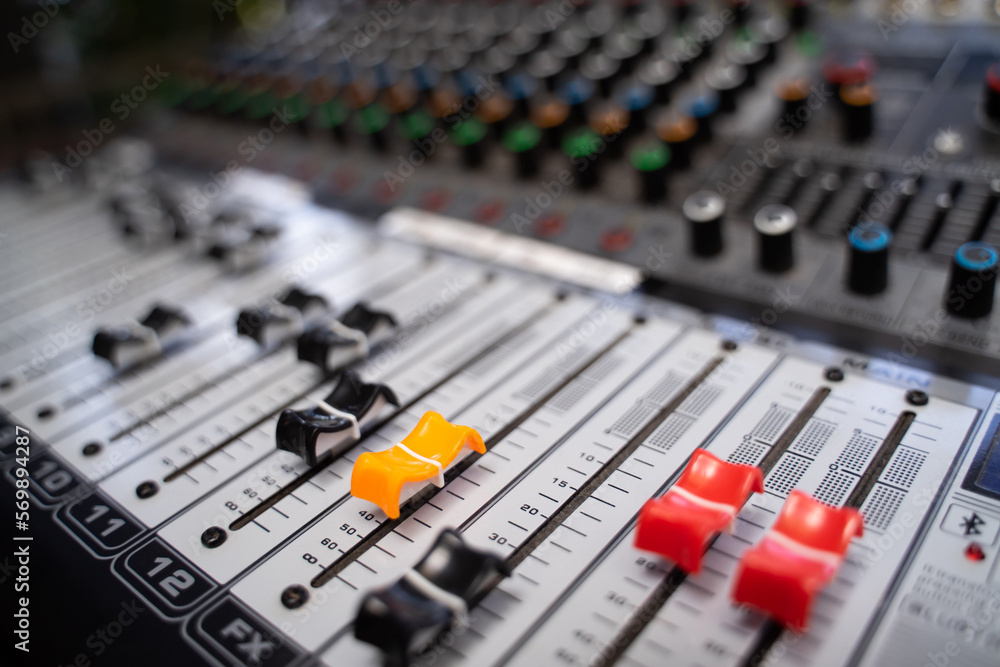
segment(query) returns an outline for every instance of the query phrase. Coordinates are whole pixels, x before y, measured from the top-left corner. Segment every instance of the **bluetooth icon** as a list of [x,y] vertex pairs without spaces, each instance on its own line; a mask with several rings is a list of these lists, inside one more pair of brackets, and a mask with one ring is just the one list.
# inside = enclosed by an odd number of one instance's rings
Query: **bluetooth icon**
[[973,512],[970,516],[963,516],[962,519],[963,520],[962,527],[965,536],[979,535],[983,534],[979,527],[986,523],[977,513]]

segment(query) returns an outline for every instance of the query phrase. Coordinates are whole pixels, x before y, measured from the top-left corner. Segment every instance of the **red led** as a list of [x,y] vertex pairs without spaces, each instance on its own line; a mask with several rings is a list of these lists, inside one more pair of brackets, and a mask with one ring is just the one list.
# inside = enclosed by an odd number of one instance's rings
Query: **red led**
[[544,216],[540,218],[535,222],[534,227],[535,234],[541,238],[551,238],[563,232],[566,227],[565,217],[557,212],[553,214]]
[[634,233],[630,230],[626,228],[618,228],[603,232],[600,237],[600,244],[603,249],[609,252],[620,252],[630,247],[634,241]]
[[977,562],[982,561],[986,558],[986,554],[980,545],[975,542],[968,544],[964,551],[965,555],[970,561]]
[[431,212],[439,212],[445,209],[451,203],[451,195],[447,190],[441,189],[435,189],[425,192],[421,199],[421,208]]
[[635,541],[637,548],[657,553],[673,561],[684,571],[693,574],[700,571],[702,558],[712,537],[729,528],[736,514],[752,492],[763,492],[763,477],[759,468],[722,461],[705,450],[697,449],[678,481],[661,498],[649,500],[640,512]]
[[476,217],[481,223],[488,224],[494,224],[502,218],[507,209],[506,205],[501,201],[497,200],[493,200],[484,203],[477,208]]
[[1000,63],[995,63],[988,69],[986,78],[988,86],[996,93],[1000,93]]

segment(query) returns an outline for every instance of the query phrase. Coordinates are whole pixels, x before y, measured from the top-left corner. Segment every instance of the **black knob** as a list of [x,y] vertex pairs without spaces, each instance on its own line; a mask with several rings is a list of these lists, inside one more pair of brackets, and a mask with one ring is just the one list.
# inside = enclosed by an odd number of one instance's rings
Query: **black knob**
[[834,94],[839,96],[841,88],[845,86],[865,83],[871,81],[877,69],[877,64],[873,56],[864,51],[850,50],[835,51],[825,61],[822,66],[822,75],[833,88]]
[[669,103],[673,86],[679,75],[678,68],[671,59],[660,56],[647,60],[637,73],[637,77],[640,82],[651,87],[654,91],[656,103],[661,105]]
[[589,128],[600,137],[604,147],[598,152],[605,154],[610,159],[616,159],[622,156],[624,143],[623,135],[630,125],[631,119],[628,111],[609,101],[601,103],[593,108],[589,116]]
[[800,30],[806,27],[810,21],[811,13],[812,0],[787,0],[789,22],[794,29]]
[[970,242],[961,246],[956,250],[952,263],[945,300],[945,304],[949,313],[959,317],[971,319],[983,317],[991,313],[998,265],[998,252],[991,246],[981,242]]
[[541,40],[538,34],[532,32],[523,26],[519,26],[506,35],[500,44],[505,51],[522,63],[536,50]]
[[530,112],[530,104],[532,99],[539,87],[538,80],[533,76],[525,71],[521,71],[510,75],[505,79],[504,90],[509,98],[514,102],[516,112],[519,117],[527,116]]
[[530,119],[533,124],[540,129],[549,148],[559,150],[562,144],[563,135],[567,127],[567,122],[570,116],[570,106],[560,98],[553,95],[542,95],[532,101]]
[[508,75],[517,66],[517,58],[506,50],[500,45],[494,45],[482,53],[478,59],[478,64],[481,71],[486,75],[493,75],[505,81]]
[[869,83],[844,86],[840,91],[843,113],[843,129],[845,141],[858,142],[866,140],[872,135],[874,128],[874,113],[875,105],[878,95],[874,87]]
[[809,97],[812,92],[809,79],[804,77],[779,80],[775,85],[775,92],[782,104],[782,116],[779,122],[784,126],[796,130],[803,129],[814,113],[807,105]]
[[608,56],[620,62],[622,71],[626,74],[631,74],[638,58],[641,54],[643,47],[643,42],[634,39],[625,32],[618,32],[606,37],[603,52]]
[[593,97],[595,92],[595,86],[593,81],[585,77],[577,75],[563,80],[557,87],[557,94],[569,107],[571,123],[579,125],[586,124],[587,120],[586,106]]
[[655,93],[652,87],[630,78],[616,86],[614,93],[614,101],[618,106],[628,112],[629,118],[629,133],[633,135],[642,133],[647,128],[647,117],[655,99]]
[[580,74],[594,83],[601,95],[607,97],[611,95],[613,83],[622,66],[621,61],[603,52],[594,52],[584,57],[580,66]]
[[540,157],[540,146],[542,142],[542,131],[535,125],[526,120],[509,128],[505,133],[502,140],[502,146],[514,156],[517,178],[526,179],[537,176]]
[[670,159],[670,150],[663,142],[653,138],[634,147],[630,152],[630,162],[638,174],[640,181],[641,199],[647,203],[656,203],[662,201],[666,196],[667,191],[666,184],[667,169]]
[[757,232],[758,244],[758,265],[761,270],[778,273],[790,269],[794,263],[793,233],[797,225],[797,215],[791,208],[778,204],[763,206],[753,219],[753,226]]
[[389,113],[380,103],[373,103],[358,111],[354,118],[355,130],[360,134],[368,137],[372,150],[381,153],[386,151],[388,147],[387,129],[391,118]]
[[474,116],[485,125],[489,134],[495,139],[500,140],[513,117],[515,106],[514,102],[503,92],[499,91],[481,101],[479,108]]
[[594,132],[588,128],[581,128],[570,133],[564,138],[562,146],[564,154],[569,158],[576,177],[577,186],[582,190],[590,190],[597,186],[599,179],[600,152],[604,145],[603,140]]
[[452,128],[450,135],[451,141],[461,148],[463,166],[470,168],[476,168],[481,166],[485,157],[485,145],[488,134],[486,125],[475,116],[461,121]]
[[623,31],[641,44],[641,53],[646,54],[652,53],[656,45],[656,39],[662,35],[666,29],[668,22],[667,15],[659,4],[637,2],[628,6],[623,27]]
[[672,6],[674,23],[678,25],[683,25],[690,15],[691,11],[692,0],[671,0],[670,5]]
[[588,41],[572,30],[564,30],[557,33],[550,48],[554,55],[563,58],[568,66],[574,68],[578,67],[581,57],[586,51],[589,45]]
[[566,69],[566,59],[553,53],[552,49],[546,49],[537,52],[531,56],[527,68],[527,72],[539,81],[543,82],[549,91],[554,91],[557,79]]
[[717,115],[719,108],[719,94],[711,89],[697,95],[687,100],[686,111],[698,122],[696,140],[705,143],[711,142],[713,136],[712,125]]
[[770,14],[753,19],[750,23],[749,28],[750,33],[754,40],[765,46],[767,52],[764,63],[772,63],[776,60],[778,52],[778,46],[787,36],[789,32],[789,22],[778,14]]
[[892,235],[890,230],[882,224],[867,222],[863,222],[853,228],[848,235],[849,255],[847,273],[847,285],[849,290],[857,294],[872,295],[884,291],[888,284],[888,253]]
[[690,249],[693,254],[700,257],[709,257],[719,254],[723,248],[722,224],[726,208],[725,200],[716,192],[706,190],[693,193],[685,201],[682,208],[683,215],[689,223],[690,235]]
[[732,14],[733,19],[736,24],[741,26],[746,24],[750,10],[751,0],[727,0],[726,7]]
[[713,68],[706,73],[705,80],[709,87],[718,94],[720,111],[728,113],[736,110],[738,93],[747,81],[747,71],[743,66],[727,63],[722,63]]
[[654,122],[654,127],[657,134],[671,148],[672,156],[672,167],[676,169],[684,169],[690,166],[693,148],[698,136],[698,122],[691,116],[674,111],[667,111],[659,116]]
[[987,118],[996,123],[1000,123],[1000,62],[993,64],[986,73],[984,109]]
[[746,85],[751,86],[755,85],[757,81],[757,76],[762,65],[767,62],[769,51],[767,46],[751,38],[745,37],[738,37],[730,40],[726,46],[726,56],[729,62],[745,67],[747,76]]

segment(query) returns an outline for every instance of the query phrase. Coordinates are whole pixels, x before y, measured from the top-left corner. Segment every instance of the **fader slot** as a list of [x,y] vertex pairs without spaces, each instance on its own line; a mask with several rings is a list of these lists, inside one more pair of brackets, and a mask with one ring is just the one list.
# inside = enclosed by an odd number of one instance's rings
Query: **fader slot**
[[[797,486],[823,500],[822,483],[842,452],[851,450],[851,439],[859,433],[877,435],[876,445],[890,436],[894,419],[910,409],[919,415],[904,436],[902,444],[930,455],[915,472],[915,479],[910,487],[898,490],[898,502],[887,507],[882,525],[865,524],[866,536],[854,541],[835,580],[819,596],[806,640],[799,645],[829,657],[844,656],[845,646],[860,640],[877,588],[873,583],[891,578],[916,533],[929,505],[928,489],[936,487],[945,474],[951,453],[927,450],[926,443],[944,438],[961,438],[975,418],[975,412],[946,401],[937,401],[918,409],[903,400],[904,391],[896,389],[896,397],[888,396],[877,383],[848,376],[842,384],[834,385],[825,417],[839,426]],[[656,664],[657,646],[667,644],[675,651],[705,664],[732,665],[746,659],[768,625],[763,616],[735,607],[727,597],[736,563],[743,550],[762,537],[780,509],[781,500],[768,494],[753,497],[740,514],[734,535],[721,535],[706,555],[706,571],[688,579],[629,647],[622,658],[642,664]],[[877,447],[858,447],[856,438],[851,463],[863,472]],[[904,536],[885,549],[874,546],[889,524],[903,529]],[[698,617],[711,618],[713,623],[701,626],[693,623],[694,611]],[[822,641],[823,637],[840,637],[835,644]],[[716,438],[723,454],[728,447],[720,438]],[[901,523],[902,513],[908,513],[912,517]],[[931,463],[931,456],[941,463]]]
[[[117,415],[57,443],[57,448],[86,472],[93,470],[100,476],[120,467],[139,451],[147,451],[200,421],[211,417],[214,413],[253,392],[248,383],[267,384],[274,378],[296,378],[301,392],[321,379],[315,368],[299,362],[294,351],[287,348],[280,348],[273,353],[262,356],[257,362],[245,367],[237,367],[193,393],[182,393],[180,402],[168,402],[165,408],[155,406],[150,415],[136,418],[124,411],[124,419]],[[113,443],[116,453],[103,451],[91,456],[81,454],[83,445],[93,441]],[[353,277],[358,287],[381,276],[378,266],[372,266],[369,274],[362,273]]]
[[[110,419],[123,421],[125,425],[112,427],[106,437],[115,439],[155,418],[174,405],[196,395],[204,387],[223,380],[242,366],[253,363],[265,354],[255,343],[244,337],[235,335],[234,325],[238,310],[228,306],[225,310],[225,330],[201,345],[197,344],[173,358],[165,359],[163,364],[155,364],[155,369],[138,369],[119,379],[113,386],[134,398],[127,404],[109,403],[119,409]],[[349,269],[319,283],[317,287],[344,307],[363,295],[374,298],[405,280],[421,261],[417,254],[394,253],[374,253],[373,265],[360,266],[349,264]],[[84,412],[93,416],[102,415],[92,400],[76,411],[77,415]],[[51,439],[56,443],[69,433],[69,427],[55,432]],[[244,303],[259,300],[261,292],[255,291],[246,296]],[[53,425],[64,424],[58,415]]]
[[[502,364],[482,373],[473,369],[459,374],[382,427],[370,438],[327,467],[322,488],[316,488],[308,483],[273,506],[272,510],[232,535],[226,545],[216,550],[206,549],[199,544],[183,547],[188,555],[211,575],[225,581],[295,531],[297,522],[303,522],[335,505],[334,512],[325,516],[323,520],[338,524],[336,513],[342,507],[352,522],[357,515],[338,503],[347,495],[351,464],[359,453],[379,448],[396,433],[404,431],[424,410],[438,408],[447,417],[453,417],[450,413],[471,401],[483,402],[496,396],[494,386],[518,364],[538,353],[540,345],[550,344],[552,339],[547,336],[541,341],[534,342],[510,357]],[[289,474],[273,470],[279,461],[294,462],[296,457],[284,452],[278,452],[260,463],[253,474],[234,480],[161,529],[160,534],[171,540],[203,530],[205,521],[223,521],[226,526],[240,517],[240,512],[257,505],[257,500],[245,499],[244,488],[265,489],[269,495],[277,490],[259,479],[268,473],[280,481]],[[467,357],[457,356],[453,350],[443,349],[430,358],[431,363],[414,367],[407,373],[412,379],[397,380],[397,385],[448,375]],[[473,327],[482,341],[502,339],[503,329],[499,330],[495,322],[482,319],[479,309],[468,314],[467,325],[482,321],[481,328]],[[588,313],[585,302],[566,304],[577,311],[578,318]],[[547,327],[553,326],[549,318],[542,318]],[[237,505],[237,510],[229,509],[228,503]],[[556,333],[564,335],[564,324]],[[516,320],[506,325],[511,328],[517,324]],[[363,533],[361,524],[354,534]],[[239,550],[239,543],[247,545]]]

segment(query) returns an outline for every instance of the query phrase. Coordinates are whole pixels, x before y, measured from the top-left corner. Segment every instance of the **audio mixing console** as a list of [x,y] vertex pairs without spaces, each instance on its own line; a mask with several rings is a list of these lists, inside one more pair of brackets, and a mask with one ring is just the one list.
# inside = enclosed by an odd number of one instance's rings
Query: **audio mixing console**
[[163,86],[169,106],[70,170],[37,158],[0,183],[0,458],[4,508],[17,518],[4,576],[14,590],[14,664],[427,666],[432,665],[975,666],[996,664],[1000,649],[1000,338],[992,309],[1000,226],[1000,13],[991,3],[562,2],[295,3],[269,32],[222,43]]

